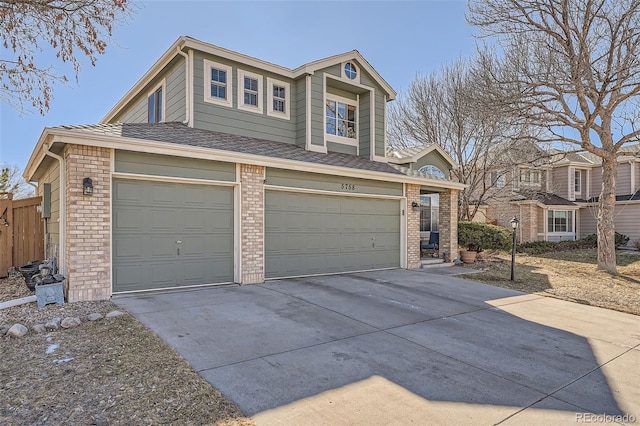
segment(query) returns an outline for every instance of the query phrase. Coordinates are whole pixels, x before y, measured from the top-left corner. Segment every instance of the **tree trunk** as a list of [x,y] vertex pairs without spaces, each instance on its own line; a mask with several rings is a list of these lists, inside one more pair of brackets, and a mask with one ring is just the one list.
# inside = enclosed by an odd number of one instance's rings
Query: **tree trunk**
[[610,154],[602,159],[602,190],[599,197],[597,219],[598,260],[597,269],[606,271],[613,275],[617,275],[616,262],[614,220],[615,214],[617,161],[615,154]]

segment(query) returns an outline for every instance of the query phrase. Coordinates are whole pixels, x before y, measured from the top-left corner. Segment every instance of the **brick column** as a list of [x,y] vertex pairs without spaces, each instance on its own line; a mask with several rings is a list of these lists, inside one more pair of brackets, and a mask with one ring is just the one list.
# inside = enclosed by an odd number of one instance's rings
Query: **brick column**
[[[102,300],[108,300],[111,295],[111,214],[110,173],[111,149],[74,145],[66,145],[63,153],[66,166],[66,210],[65,214],[66,224],[64,231],[66,235],[65,250],[66,286],[65,291],[68,302]],[[83,180],[86,176],[91,178],[93,185],[93,196],[83,196]]]
[[264,191],[265,167],[241,164],[240,169],[241,193],[241,248],[242,252],[241,261],[241,284],[251,284],[264,282]]
[[458,190],[450,189],[446,192],[441,192],[439,196],[439,253],[441,257],[444,256],[444,252],[448,253],[450,261],[452,261],[459,256],[458,249]]
[[538,239],[538,208],[534,202],[525,202],[520,206],[521,217],[519,217],[521,229],[521,237],[520,242],[534,241]]
[[419,268],[421,264],[420,263],[420,212],[412,209],[412,202],[420,203],[420,185],[406,184],[405,190],[405,194],[407,198],[407,268]]

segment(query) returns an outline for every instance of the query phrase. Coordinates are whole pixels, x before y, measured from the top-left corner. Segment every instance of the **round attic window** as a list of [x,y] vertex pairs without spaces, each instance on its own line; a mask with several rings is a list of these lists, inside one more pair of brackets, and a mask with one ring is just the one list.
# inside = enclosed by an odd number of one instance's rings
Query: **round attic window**
[[348,62],[344,65],[344,69],[345,75],[346,77],[351,80],[355,80],[357,77],[357,70],[354,64],[350,62]]

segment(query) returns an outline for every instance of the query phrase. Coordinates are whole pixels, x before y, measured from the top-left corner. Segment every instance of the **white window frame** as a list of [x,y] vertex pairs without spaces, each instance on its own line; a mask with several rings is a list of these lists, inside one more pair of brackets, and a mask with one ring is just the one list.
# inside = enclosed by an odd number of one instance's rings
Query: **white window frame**
[[418,169],[418,171],[425,174],[434,176],[438,178],[445,179],[446,179],[446,176],[444,172],[436,166],[432,165],[426,165],[422,167]]
[[[290,84],[282,81],[267,77],[267,115],[284,119],[289,120],[290,118],[290,113],[291,105],[290,101],[291,97],[290,90]],[[273,90],[274,86],[279,86],[284,87],[285,91],[285,96],[284,100],[285,104],[285,112],[274,110],[273,105],[274,98],[273,94]]]
[[164,78],[160,83],[156,85],[153,89],[148,92],[147,97],[147,123],[148,121],[148,115],[149,113],[148,109],[149,105],[149,98],[156,93],[158,89],[162,89],[162,103],[160,107],[161,112],[162,116],[160,121],[154,121],[154,123],[162,123],[166,121],[166,81]]
[[[499,170],[491,172],[490,177],[491,186],[497,188],[504,188],[506,185],[506,172],[502,170]],[[494,172],[496,177],[494,182]]]
[[[255,113],[262,114],[264,101],[263,96],[263,78],[261,75],[253,73],[240,69],[237,70],[237,104],[239,109]],[[245,92],[244,85],[244,81],[245,77],[255,79],[257,80],[257,106],[244,104],[244,96]]]
[[[361,67],[359,67],[353,60],[349,60],[344,62],[341,64],[341,75],[342,79],[350,83],[360,83],[361,71]],[[350,62],[355,69],[356,74],[356,78],[354,79],[350,79],[346,74],[345,66]]]
[[[233,99],[233,81],[232,67],[227,65],[222,64],[204,59],[204,102],[212,103],[228,107],[232,107]],[[211,77],[211,69],[213,68],[225,71],[227,76],[226,89],[226,99],[211,96],[211,86],[212,82]]]
[[581,195],[582,191],[582,170],[578,169],[574,169],[574,194],[577,195]]
[[[342,97],[329,93],[325,93],[325,100],[323,108],[323,112],[324,120],[323,118],[324,127],[323,131],[325,136],[325,140],[338,143],[355,146],[359,146],[359,138],[360,134],[359,129],[360,124],[359,115],[359,99],[355,100]],[[355,127],[356,137],[354,138],[345,137],[331,134],[328,134],[326,130],[327,122],[326,105],[327,101],[333,101],[343,103],[355,107]],[[337,116],[336,118],[336,125],[337,123]]]
[[[550,235],[562,236],[563,235],[571,235],[576,236],[576,217],[575,210],[550,209],[548,209],[546,218],[547,224],[547,233]],[[564,212],[568,213],[567,220],[571,217],[571,224],[573,229],[565,231],[555,231],[555,212]],[[552,213],[553,219],[552,218],[553,229],[549,229],[548,224],[549,214]]]

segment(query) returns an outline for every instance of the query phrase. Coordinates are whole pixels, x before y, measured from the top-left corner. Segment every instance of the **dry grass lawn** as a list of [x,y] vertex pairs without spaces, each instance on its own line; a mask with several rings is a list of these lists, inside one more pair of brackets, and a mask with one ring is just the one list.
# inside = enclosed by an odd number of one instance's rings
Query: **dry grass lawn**
[[640,315],[640,252],[617,251],[617,260],[619,276],[613,277],[604,272],[596,270],[597,256],[596,249],[546,253],[541,255],[516,254],[515,281],[510,282],[511,255],[504,253],[494,255],[469,266],[482,272],[462,275],[462,277],[501,287],[518,290],[529,293],[536,293],[589,305]]

